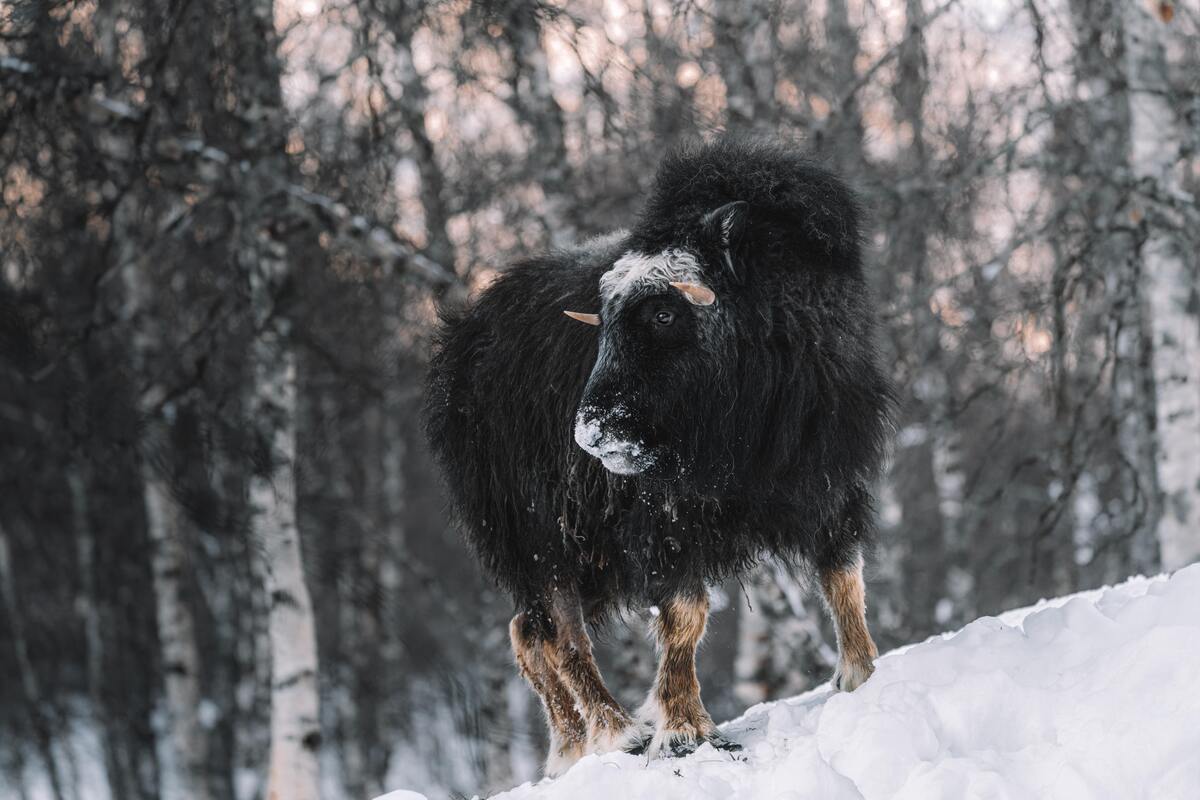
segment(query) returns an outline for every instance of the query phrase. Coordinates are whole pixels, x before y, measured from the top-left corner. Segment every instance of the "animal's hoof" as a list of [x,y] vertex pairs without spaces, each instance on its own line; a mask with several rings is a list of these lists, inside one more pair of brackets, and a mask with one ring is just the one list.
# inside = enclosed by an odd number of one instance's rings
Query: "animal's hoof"
[[861,663],[841,662],[835,671],[832,682],[836,690],[841,691],[852,692],[868,680],[875,670],[873,663],[869,662]]
[[667,739],[662,749],[662,754],[667,757],[679,758],[689,755],[697,749],[703,740],[698,740],[689,736],[678,736]]
[[714,731],[705,738],[715,749],[726,751],[733,752],[742,750],[742,746],[737,742],[727,737],[718,731]]
[[653,757],[677,758],[686,756],[692,753],[705,741],[704,737],[693,732],[675,731],[658,731],[649,745],[647,752]]
[[649,751],[653,738],[654,732],[652,728],[647,727],[643,727],[636,737],[631,738],[624,749],[625,752],[634,755],[644,755]]
[[716,749],[730,752],[742,750],[741,745],[713,729],[713,731],[699,737],[686,734],[676,734],[667,738],[662,748],[662,755],[670,757],[683,757],[691,754],[703,744],[708,743]]
[[715,749],[731,752],[740,750],[742,746],[713,728],[710,732],[689,731],[659,732],[646,746],[642,751],[669,757],[683,757],[692,753],[705,743],[712,745]]

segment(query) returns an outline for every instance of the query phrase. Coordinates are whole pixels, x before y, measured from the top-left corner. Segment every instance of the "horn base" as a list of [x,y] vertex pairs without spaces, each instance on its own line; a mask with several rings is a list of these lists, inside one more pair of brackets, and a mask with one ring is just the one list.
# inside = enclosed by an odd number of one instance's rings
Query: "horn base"
[[713,305],[716,301],[716,296],[712,289],[701,284],[681,282],[671,282],[670,285],[682,293],[692,304],[700,306],[708,306]]

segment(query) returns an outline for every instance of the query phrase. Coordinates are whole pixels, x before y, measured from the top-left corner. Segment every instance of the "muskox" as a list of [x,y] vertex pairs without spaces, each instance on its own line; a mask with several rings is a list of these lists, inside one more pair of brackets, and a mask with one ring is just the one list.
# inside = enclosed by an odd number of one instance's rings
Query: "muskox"
[[[701,702],[694,658],[708,615],[707,585],[738,575],[768,556],[815,575],[836,625],[839,655],[835,686],[851,691],[870,676],[877,651],[866,627],[862,564],[873,531],[871,488],[886,457],[891,394],[874,346],[875,313],[863,273],[858,206],[851,192],[834,174],[783,143],[724,138],[683,147],[664,159],[634,228],[512,265],[466,311],[445,315],[427,386],[425,426],[459,522],[485,567],[516,601],[510,632],[518,668],[544,702],[551,738],[546,774],[556,775],[585,753],[617,749],[686,752],[706,741],[729,748]],[[656,631],[661,657],[654,686],[640,711],[632,716],[611,696],[597,668],[586,626],[634,603],[657,607]]]

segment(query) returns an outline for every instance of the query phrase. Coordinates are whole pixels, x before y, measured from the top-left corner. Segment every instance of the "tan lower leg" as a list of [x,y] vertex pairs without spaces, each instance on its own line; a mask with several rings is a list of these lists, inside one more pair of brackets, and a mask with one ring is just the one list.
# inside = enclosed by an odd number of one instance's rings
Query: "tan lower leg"
[[556,634],[554,641],[544,644],[544,652],[551,665],[572,693],[586,721],[589,743],[592,750],[601,752],[622,747],[630,735],[632,720],[607,689],[594,658],[591,641],[584,624],[582,610],[577,599],[556,595],[551,605]]
[[661,608],[656,628],[661,654],[654,687],[642,712],[655,726],[651,747],[656,750],[674,738],[696,743],[710,735],[716,727],[703,705],[695,665],[696,649],[705,631],[708,612],[708,598],[702,594],[696,597],[675,597]]
[[574,697],[546,659],[542,642],[527,635],[524,631],[524,614],[518,614],[510,623],[510,637],[518,666],[522,674],[542,700],[550,733],[550,750],[546,764],[546,774],[554,776],[562,772],[584,754],[587,735],[586,726],[575,707]]
[[839,652],[839,664],[834,678],[835,686],[841,690],[852,691],[868,679],[874,670],[873,662],[878,653],[867,627],[866,619],[865,586],[862,575],[862,561],[861,557],[850,567],[820,571],[820,580],[823,593],[834,620],[837,633]]

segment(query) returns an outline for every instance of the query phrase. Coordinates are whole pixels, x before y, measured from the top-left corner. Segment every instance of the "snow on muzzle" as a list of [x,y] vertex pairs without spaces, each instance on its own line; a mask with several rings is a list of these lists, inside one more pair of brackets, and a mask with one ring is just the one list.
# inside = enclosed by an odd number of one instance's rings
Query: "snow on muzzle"
[[641,473],[653,466],[654,460],[644,442],[621,431],[630,414],[622,404],[609,409],[603,409],[589,405],[580,408],[576,416],[574,438],[578,445],[591,455],[599,459],[607,470],[617,475],[632,475]]

